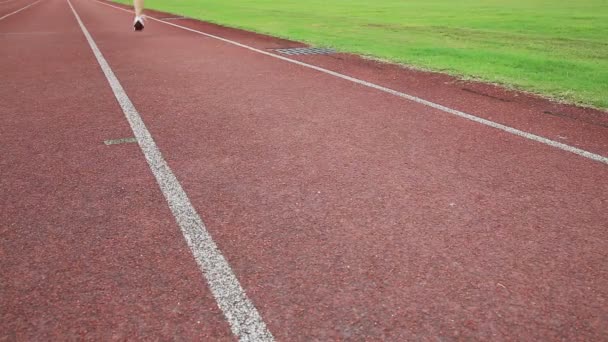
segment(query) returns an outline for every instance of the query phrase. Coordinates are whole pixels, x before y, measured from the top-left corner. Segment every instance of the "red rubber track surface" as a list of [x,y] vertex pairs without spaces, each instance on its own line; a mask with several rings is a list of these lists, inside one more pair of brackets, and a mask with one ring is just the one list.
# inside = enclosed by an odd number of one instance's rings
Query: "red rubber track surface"
[[[149,20],[143,33],[131,33],[131,14],[92,1],[76,0],[74,6],[147,125],[158,146],[276,340],[608,340],[608,181],[608,166],[328,75]],[[133,136],[69,8],[63,0],[46,0],[25,11],[0,22],[2,97],[1,115],[2,229],[0,237],[1,303],[0,331],[7,339],[82,336],[92,338],[231,339],[230,330],[206,285],[136,144],[105,146],[102,141]],[[306,61],[603,155],[608,155],[606,113],[551,103],[535,97],[364,60],[348,55],[301,57]],[[264,49],[295,45],[289,42],[187,20],[178,23]],[[6,32],[56,32],[52,34],[10,35]]]
[[0,339],[17,340],[64,340],[68,338],[106,339],[139,339],[149,337],[167,339],[233,339],[228,326],[210,294],[185,242],[136,144],[105,146],[104,140],[131,137],[132,133],[105,80],[66,2],[46,0],[0,23],[2,51],[0,98],[1,193],[0,270]]
[[[37,0],[0,0],[0,17],[3,17],[12,13],[26,6],[35,2]],[[3,20],[8,20],[8,17],[5,19]],[[19,14],[15,14],[13,15],[17,15]]]

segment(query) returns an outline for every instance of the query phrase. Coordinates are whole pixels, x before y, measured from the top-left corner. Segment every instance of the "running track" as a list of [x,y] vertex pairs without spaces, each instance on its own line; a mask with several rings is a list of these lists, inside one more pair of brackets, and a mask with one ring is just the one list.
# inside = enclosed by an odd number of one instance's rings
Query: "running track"
[[[445,76],[407,70],[346,55],[289,57],[307,64],[297,64],[265,54],[275,48],[300,46],[294,43],[188,20],[170,21],[178,27],[151,20],[142,34],[130,32],[131,13],[93,0],[0,0],[0,205],[0,340],[131,339],[192,340],[448,340],[608,340],[608,124],[607,113],[567,106],[481,84],[459,82]],[[138,143],[104,145],[104,141],[135,137]]]

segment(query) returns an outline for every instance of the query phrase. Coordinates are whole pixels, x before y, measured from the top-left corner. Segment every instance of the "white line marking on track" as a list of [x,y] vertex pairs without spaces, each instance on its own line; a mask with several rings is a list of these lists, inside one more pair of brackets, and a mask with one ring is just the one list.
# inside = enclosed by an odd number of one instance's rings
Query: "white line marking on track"
[[71,2],[67,1],[109,84],[130,125],[140,147],[159,186],[196,260],[208,283],[213,295],[228,321],[232,331],[241,341],[274,341],[273,337],[257,310],[247,296],[228,263],[207,231],[205,226],[176,177],[166,162],[139,114],[77,13]]
[[176,20],[181,20],[190,19],[186,17],[162,17],[164,18],[159,18],[159,20],[171,21]]
[[[543,137],[498,123],[470,114],[446,107],[442,105],[411,95],[388,88],[336,72],[313,65],[268,52],[224,38],[186,27],[148,16],[148,18],[162,23],[218,40],[256,52],[265,55],[305,67],[346,80],[409,100],[444,112],[500,130],[534,141],[576,154],[585,158],[600,162],[608,165],[608,157],[597,154],[584,150]],[[113,8],[132,13],[132,11],[97,0],[94,1]]]
[[0,20],[2,20],[10,16],[18,13],[36,4],[42,0],[38,0],[20,9],[8,14],[1,17],[0,16]]

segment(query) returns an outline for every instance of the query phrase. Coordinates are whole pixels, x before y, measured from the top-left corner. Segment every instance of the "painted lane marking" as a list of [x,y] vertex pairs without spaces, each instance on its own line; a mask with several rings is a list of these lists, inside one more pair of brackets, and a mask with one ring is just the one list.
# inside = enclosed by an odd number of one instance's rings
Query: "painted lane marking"
[[171,21],[172,20],[181,20],[190,19],[186,17],[181,16],[183,17],[168,17],[158,18],[161,20]]
[[[148,16],[148,18],[159,22],[208,37],[258,53],[321,72],[371,88],[403,98],[471,121],[472,121],[527,139],[534,141],[565,151],[576,154],[585,158],[600,162],[608,165],[608,157],[597,154],[527,132],[470,114],[463,112],[414,96],[349,76],[333,71],[265,51],[224,38],[193,29],[161,20]],[[132,11],[97,0],[94,1],[104,5],[127,12],[132,13]]]
[[109,140],[105,140],[104,143],[104,144],[108,146],[111,145],[123,144],[130,143],[136,143],[138,142],[136,138],[132,137],[130,138],[126,138]]
[[141,117],[78,15],[71,2],[67,1],[105,76],[116,98],[128,121],[153,174],[202,272],[205,277],[214,297],[229,323],[233,334],[243,341],[274,341],[273,337],[257,310],[247,296],[224,256],[221,253],[176,177],[166,162]]
[[42,0],[38,0],[24,7],[13,12],[8,14],[1,17],[0,16],[0,20],[2,20],[10,16],[18,13],[36,4]]

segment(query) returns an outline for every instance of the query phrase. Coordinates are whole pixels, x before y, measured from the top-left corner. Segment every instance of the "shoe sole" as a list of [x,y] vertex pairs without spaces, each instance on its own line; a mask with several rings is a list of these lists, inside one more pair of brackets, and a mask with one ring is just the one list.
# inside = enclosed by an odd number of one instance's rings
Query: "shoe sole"
[[142,31],[144,29],[144,25],[139,21],[137,21],[134,25],[134,30],[137,31]]

